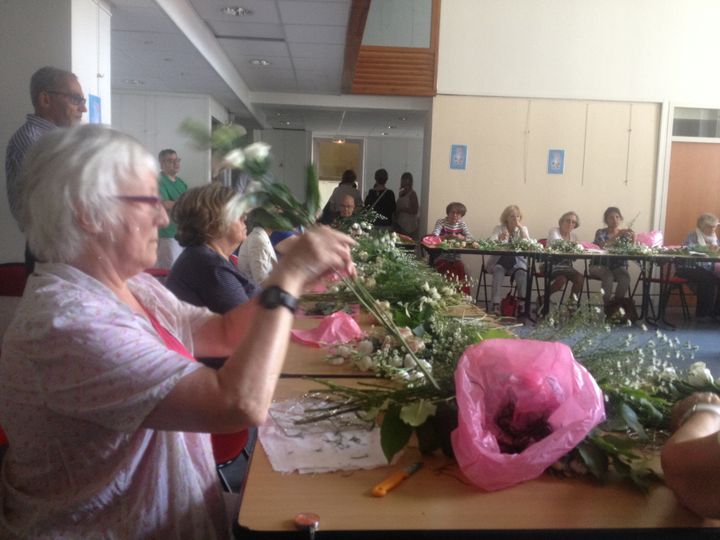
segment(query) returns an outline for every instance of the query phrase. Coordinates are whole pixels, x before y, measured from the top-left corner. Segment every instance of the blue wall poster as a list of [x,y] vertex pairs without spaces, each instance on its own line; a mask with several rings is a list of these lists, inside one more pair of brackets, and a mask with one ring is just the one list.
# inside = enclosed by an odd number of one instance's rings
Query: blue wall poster
[[451,145],[450,168],[452,169],[465,170],[467,163],[467,145],[460,145],[454,144]]
[[548,159],[547,174],[563,174],[564,170],[564,150],[560,149],[550,149],[548,153]]
[[88,97],[88,119],[89,123],[102,123],[101,106],[101,98],[95,95],[89,94]]

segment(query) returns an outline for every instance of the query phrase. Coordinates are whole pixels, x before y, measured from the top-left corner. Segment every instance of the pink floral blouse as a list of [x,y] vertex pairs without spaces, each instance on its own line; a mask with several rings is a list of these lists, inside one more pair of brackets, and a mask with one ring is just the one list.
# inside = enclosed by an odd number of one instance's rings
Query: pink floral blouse
[[[0,360],[0,422],[11,443],[5,457],[0,482],[0,537],[30,538],[228,538],[221,491],[217,482],[209,435],[141,429],[141,423],[182,377],[203,366],[168,349],[146,319],[136,315],[105,286],[72,266],[61,264],[38,264],[4,340]],[[132,291],[149,312],[192,352],[192,332],[213,315],[208,310],[180,302],[151,276],[142,274],[127,281]]]

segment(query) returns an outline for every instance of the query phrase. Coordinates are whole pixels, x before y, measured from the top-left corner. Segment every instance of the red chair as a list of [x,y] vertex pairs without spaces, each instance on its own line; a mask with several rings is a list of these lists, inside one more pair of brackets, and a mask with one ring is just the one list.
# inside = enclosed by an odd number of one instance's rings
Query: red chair
[[0,296],[9,296],[18,297],[23,295],[24,290],[28,277],[24,263],[19,263],[13,262],[0,264]]
[[163,285],[165,281],[170,272],[169,269],[161,268],[148,268],[143,271],[149,274],[159,280]]

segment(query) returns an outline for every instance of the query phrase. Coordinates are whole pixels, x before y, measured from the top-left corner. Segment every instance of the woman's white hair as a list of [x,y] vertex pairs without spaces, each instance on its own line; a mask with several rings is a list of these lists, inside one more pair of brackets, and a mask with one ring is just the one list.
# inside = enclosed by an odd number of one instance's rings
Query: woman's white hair
[[121,201],[116,198],[122,185],[140,176],[157,171],[157,164],[153,156],[135,139],[109,127],[96,124],[88,124],[66,129],[57,129],[45,135],[33,145],[24,160],[19,179],[21,190],[21,218],[31,251],[39,260],[47,262],[70,262],[80,255],[90,236],[102,232],[112,234],[112,230],[122,219]]

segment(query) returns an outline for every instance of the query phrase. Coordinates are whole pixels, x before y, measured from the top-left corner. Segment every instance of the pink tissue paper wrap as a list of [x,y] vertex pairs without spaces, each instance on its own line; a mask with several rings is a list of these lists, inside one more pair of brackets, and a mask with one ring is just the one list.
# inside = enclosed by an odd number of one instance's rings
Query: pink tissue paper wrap
[[293,340],[304,345],[315,347],[321,347],[349,342],[361,338],[364,334],[357,322],[347,313],[340,311],[327,316],[322,319],[317,327],[309,330],[293,329],[291,333]]
[[[455,372],[455,381],[458,411],[458,427],[451,435],[453,449],[457,462],[467,478],[483,489],[489,491],[502,489],[538,477],[548,467],[579,444],[593,428],[605,419],[603,395],[596,382],[586,369],[575,360],[569,347],[561,343],[514,339],[490,339],[468,348],[460,359]],[[547,421],[553,432],[516,454],[500,452],[496,436],[500,429],[495,422],[497,415],[507,404],[510,398],[515,399],[515,415],[549,412]]]

